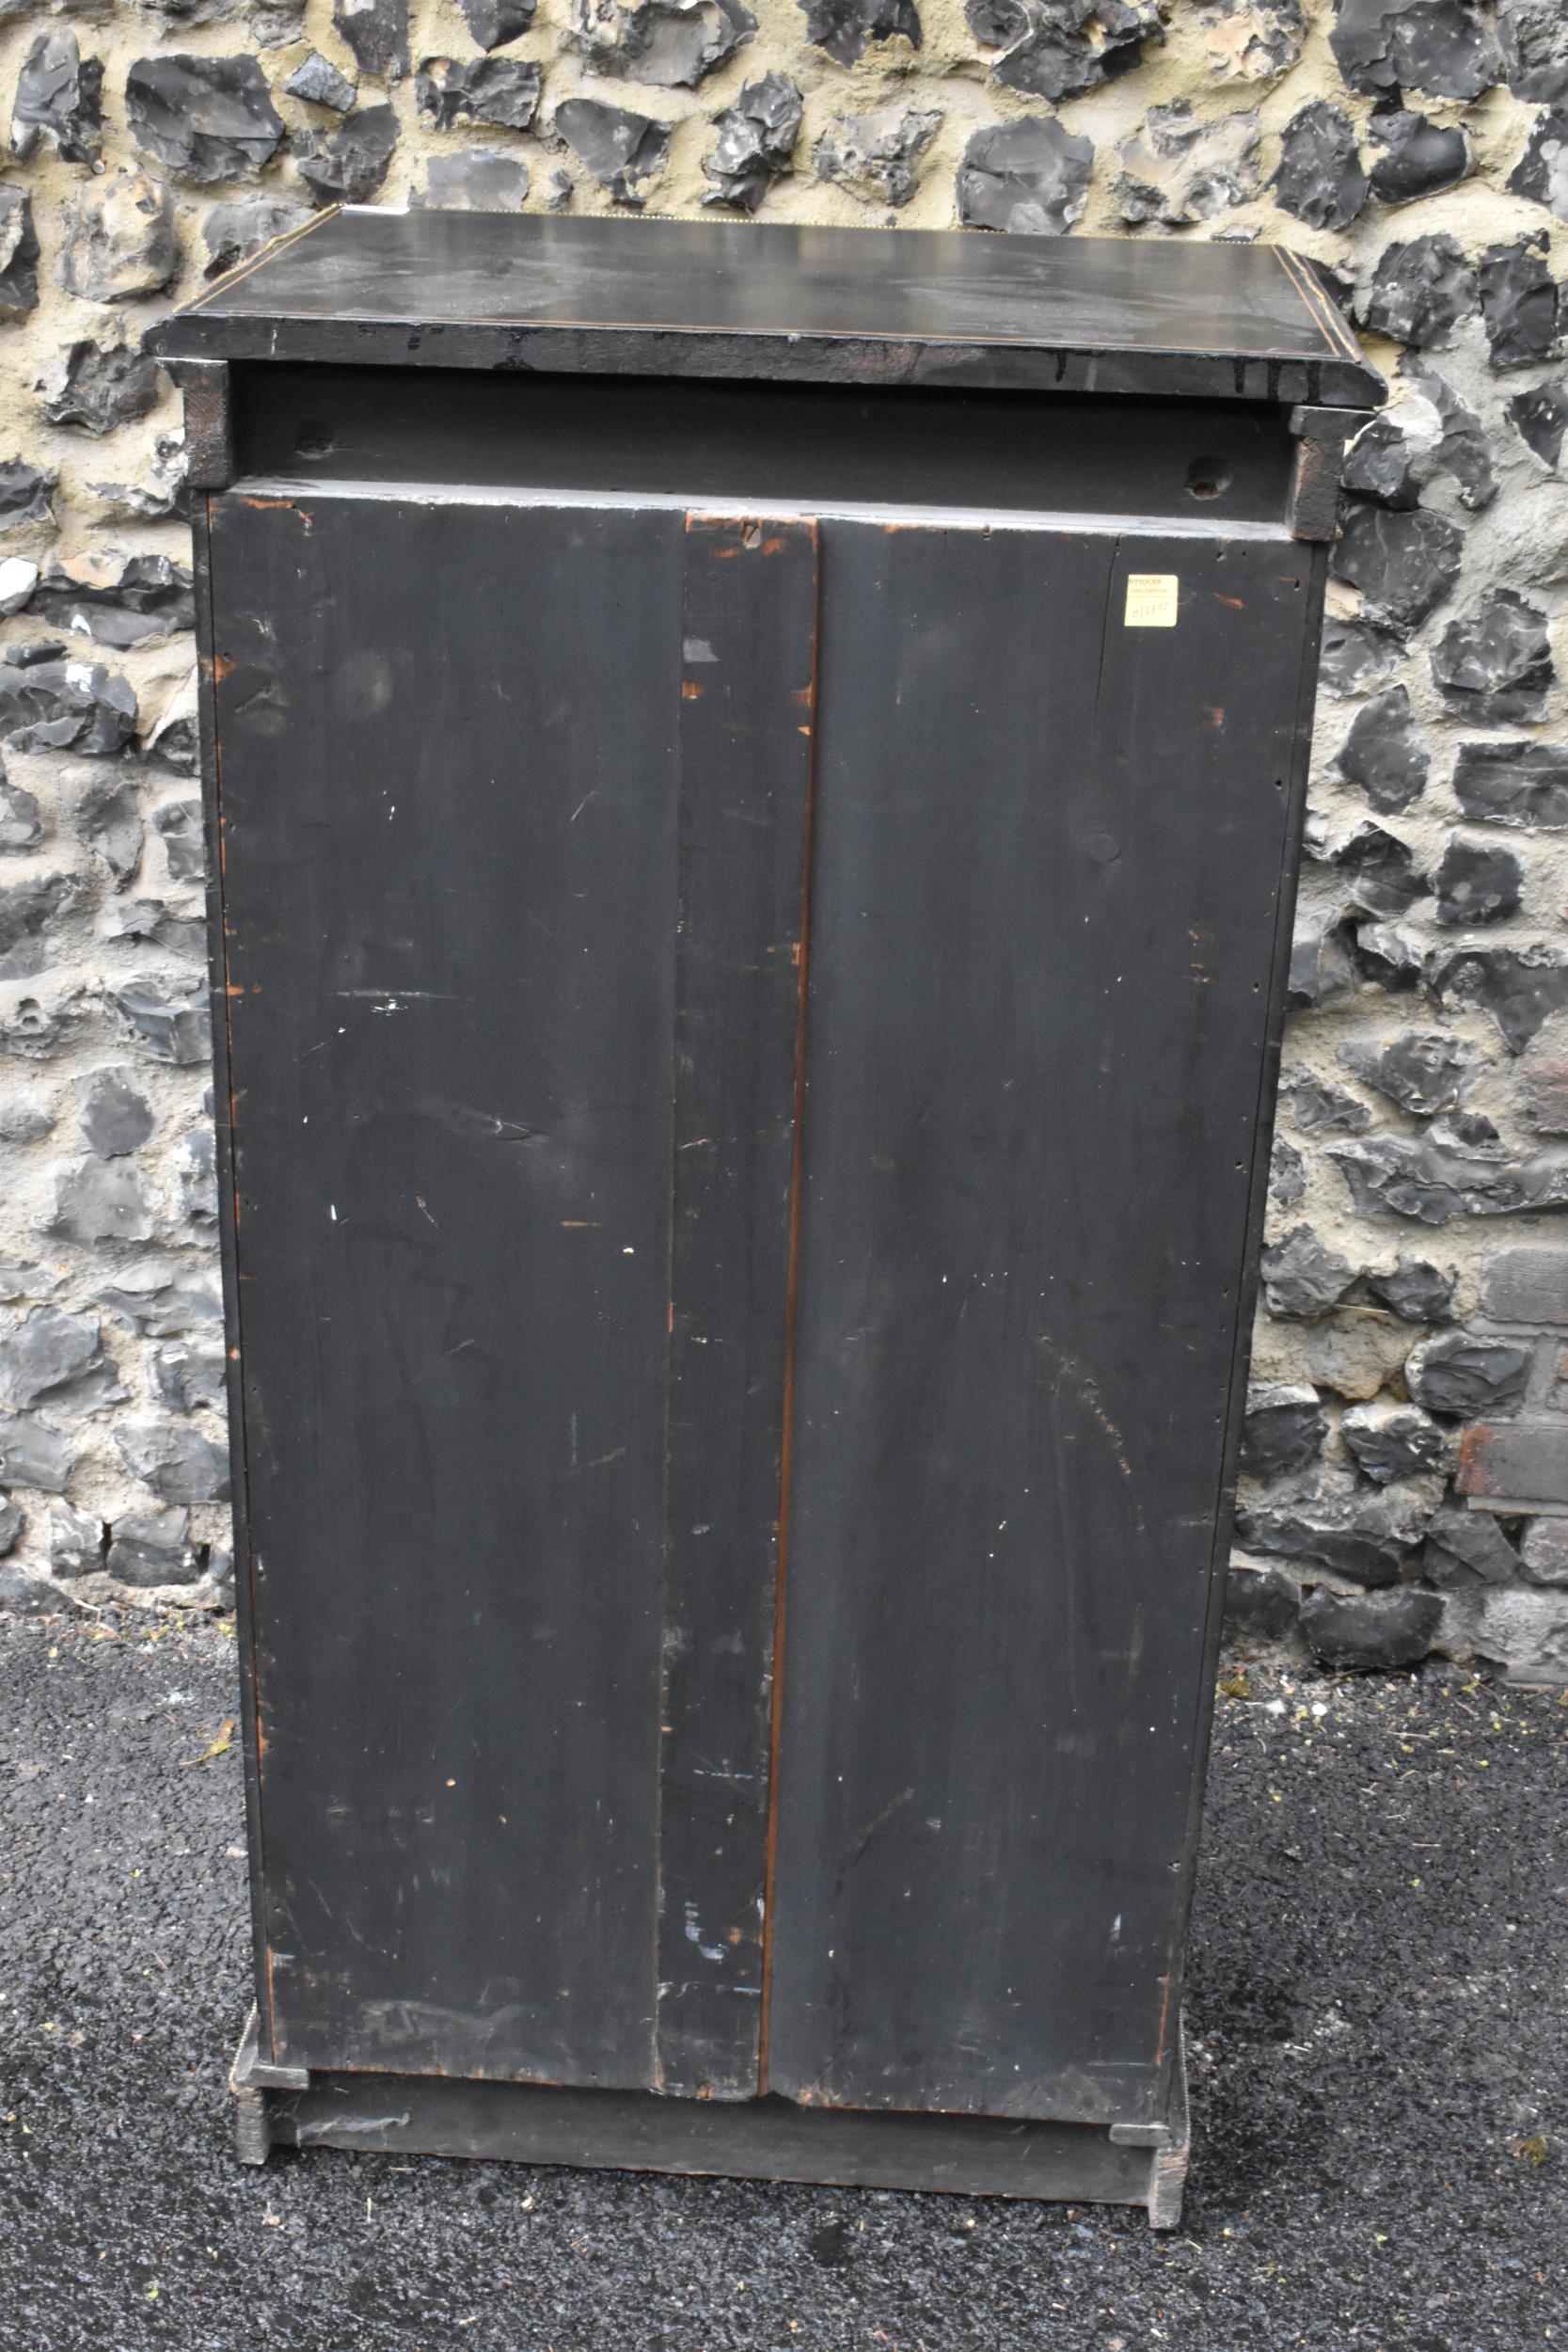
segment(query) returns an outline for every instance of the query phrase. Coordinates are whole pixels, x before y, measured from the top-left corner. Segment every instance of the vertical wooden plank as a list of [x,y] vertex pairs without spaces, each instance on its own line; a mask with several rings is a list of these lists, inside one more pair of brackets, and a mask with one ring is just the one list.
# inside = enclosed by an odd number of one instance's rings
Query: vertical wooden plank
[[685,535],[680,735],[679,934],[676,962],[668,1530],[664,1618],[657,2054],[659,2086],[667,2091],[734,2100],[757,2090],[773,1632],[788,1324],[796,1092],[802,998],[806,863],[816,680],[817,576],[815,523],[690,515]]
[[1286,842],[1266,988],[1267,1009],[1237,1295],[1236,1337],[1226,1405],[1223,1452],[1201,1661],[1194,1700],[1194,1728],[1186,1830],[1173,1926],[1169,1994],[1172,2014],[1180,2019],[1191,1951],[1189,1930],[1215,1710],[1216,1681],[1224,1628],[1226,1580],[1234,1534],[1236,1499],[1267,1214],[1293,934],[1312,758],[1314,722],[1329,554],[1327,542],[1297,540],[1292,562],[1280,566],[1278,584],[1304,603],[1294,706],[1284,773],[1286,791]]
[[205,885],[209,981],[213,1025],[213,1094],[216,1176],[219,1195],[218,1241],[224,1303],[228,1437],[230,1470],[236,1627],[253,1967],[261,2054],[272,2056],[272,2013],[266,1960],[263,1836],[257,1733],[256,1642],[241,1360],[241,1327],[234,1212],[227,950],[222,889],[222,812],[221,771],[215,721],[211,497],[199,496],[192,501],[193,576],[198,685],[198,708],[206,867]]
[[238,1250],[274,2054],[293,2063],[653,2087],[660,1611],[664,1538],[681,520],[679,512],[326,491],[214,501],[213,560]]
[[[1168,2085],[1212,1589],[1243,1309],[1296,759],[1292,737],[1317,574],[1291,542],[828,524],[819,742],[789,1569],[768,2082],[802,2101],[1140,2123],[1161,2120]],[[1175,626],[1127,626],[1131,574],[1174,582]]]

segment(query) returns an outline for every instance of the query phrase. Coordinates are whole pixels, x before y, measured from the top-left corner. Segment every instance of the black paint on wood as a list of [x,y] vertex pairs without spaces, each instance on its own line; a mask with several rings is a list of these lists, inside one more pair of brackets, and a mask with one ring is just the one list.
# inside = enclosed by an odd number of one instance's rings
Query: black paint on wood
[[223,914],[221,806],[214,684],[214,623],[211,554],[211,500],[200,495],[192,501],[194,615],[198,671],[198,725],[203,792],[208,962],[214,1059],[213,1095],[216,1180],[219,1191],[218,1244],[225,1314],[227,1432],[230,1471],[240,1721],[248,1853],[252,1963],[260,2033],[270,2055],[272,2031],[264,1891],[261,1862],[263,1851],[255,1666],[256,1618],[249,1537],[248,1478],[241,1363],[241,1321],[233,1214],[232,1091],[230,1072],[227,945]]
[[1384,391],[1310,270],[1281,248],[1230,244],[899,230],[895,240],[864,230],[348,209],[237,269],[191,306],[152,329],[147,344],[157,356],[861,382],[942,381],[999,389],[1367,405]]
[[187,485],[193,491],[227,488],[234,471],[232,370],[223,361],[186,360],[171,362],[169,372],[182,392]]
[[[155,333],[160,348],[224,365],[240,481],[197,511],[227,1299],[260,2010],[254,2068],[310,2070],[308,2090],[245,2088],[301,2141],[1148,2201],[1168,2221],[1184,2147],[1177,2053],[1183,1947],[1279,1027],[1324,550],[1288,536],[1323,522],[1341,412],[1377,390],[1307,271],[1261,248],[369,215],[314,227]],[[1291,498],[1290,407],[1328,451]]]
[[682,532],[678,515],[445,505],[318,494],[300,503],[231,495],[213,501],[213,559],[244,1416],[249,1474],[272,2056],[318,2068],[341,2063],[629,2086],[653,2083],[659,1635],[663,1542]]
[[[799,1322],[768,2084],[800,2101],[1137,2122],[1165,2114],[1190,1846],[1189,1809],[1232,1369],[1243,1343],[1243,1267],[1312,579],[1294,545],[950,530],[881,532],[835,522],[827,530]],[[1177,628],[1125,627],[1130,572],[1180,580]]]
[[1298,437],[1289,509],[1290,525],[1293,537],[1309,542],[1330,542],[1337,536],[1340,473],[1346,442],[1369,421],[1366,415],[1352,409],[1298,407],[1290,414],[1291,430]]
[[[406,2153],[428,2153],[491,2159],[993,2196],[1148,2205],[1152,2211],[1171,2159],[1165,2153],[1114,2145],[1106,2133],[1079,2125],[958,2117],[803,2109],[775,2098],[742,2105],[480,2082],[341,2074],[315,2079],[306,2093],[266,2093],[271,2137],[277,2145]],[[1171,2226],[1176,2211],[1159,2214],[1156,2226]]]
[[1279,409],[1261,404],[1180,404],[903,389],[871,393],[843,388],[465,374],[446,371],[273,366],[236,368],[238,463],[243,473],[278,480],[450,481],[732,501],[749,512],[756,502],[942,504],[996,510],[1163,516],[1208,529],[1239,517],[1278,524],[1285,517],[1296,448]]
[[810,521],[765,527],[739,517],[690,516],[686,528],[682,605],[679,939],[676,973],[668,1518],[662,1722],[657,2079],[664,2090],[731,2100],[757,2090],[775,1574],[781,1486],[796,1096],[816,640],[816,529]]

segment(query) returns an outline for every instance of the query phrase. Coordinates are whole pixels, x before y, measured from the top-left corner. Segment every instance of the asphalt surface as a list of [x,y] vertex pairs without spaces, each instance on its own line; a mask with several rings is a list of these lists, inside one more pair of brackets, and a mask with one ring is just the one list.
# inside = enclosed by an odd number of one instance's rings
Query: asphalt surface
[[1134,2213],[333,2154],[277,2157],[260,2173],[233,2162],[224,2071],[246,2005],[244,1877],[230,1632],[132,1618],[72,1627],[0,1622],[0,2334],[5,2352],[309,2346],[312,2352],[643,2352],[643,2348],[990,2352],[1034,2345],[1112,2352],[1296,2345],[1434,2352],[1568,2341],[1568,1703],[1505,1690],[1449,1668],[1383,1680],[1286,1677],[1254,1665],[1248,1695],[1221,1698],[1189,2009],[1197,2147],[1183,2229],[1157,2238]]

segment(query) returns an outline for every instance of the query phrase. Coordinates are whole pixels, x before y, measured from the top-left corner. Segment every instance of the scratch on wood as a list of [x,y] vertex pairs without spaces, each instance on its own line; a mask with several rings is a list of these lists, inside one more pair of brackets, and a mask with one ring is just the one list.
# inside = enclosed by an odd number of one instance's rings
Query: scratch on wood
[[862,1857],[873,1837],[905,1804],[912,1801],[914,1794],[913,1788],[905,1788],[890,1800],[851,1842],[839,1866],[838,1878],[840,1887],[849,1871]]
[[1125,1438],[1101,1404],[1097,1380],[1075,1358],[1059,1348],[1050,1334],[1042,1331],[1037,1335],[1037,1343],[1047,1352],[1058,1373],[1070,1382],[1081,1401],[1087,1406],[1095,1421],[1111,1443],[1119,1469],[1123,1476],[1131,1481],[1133,1474],[1125,1451]]
[[1161,1989],[1162,1995],[1154,2062],[1157,2067],[1164,2062],[1166,2042],[1174,1980],[1172,1973],[1167,1971],[1157,1979]]
[[[795,1065],[791,1106],[793,1132],[790,1172],[784,1345],[779,1460],[779,1507],[775,1525],[774,1616],[768,1668],[768,1796],[764,1864],[760,2000],[756,2095],[768,2093],[777,1883],[780,1762],[783,1736],[784,1675],[794,1446],[794,1403],[804,1159],[805,1064],[809,1004],[812,881],[817,780],[814,731],[810,725],[801,730],[812,745],[806,777],[802,856],[800,938],[790,946],[797,977]],[[816,523],[808,525],[815,568],[810,677],[806,707],[815,711],[820,678],[821,611],[820,540]]]

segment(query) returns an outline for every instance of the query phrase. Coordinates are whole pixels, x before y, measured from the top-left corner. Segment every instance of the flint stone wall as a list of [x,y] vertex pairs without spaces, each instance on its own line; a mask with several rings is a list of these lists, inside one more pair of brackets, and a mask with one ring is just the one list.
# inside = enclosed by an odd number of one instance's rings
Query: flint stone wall
[[[1564,737],[1568,265],[1568,8],[1553,0],[0,0],[0,1592],[20,1608],[122,1588],[221,1599],[227,1573],[219,1322],[196,802],[190,592],[179,404],[138,338],[159,313],[325,202],[608,210],[1046,232],[1285,240],[1318,262],[1392,382],[1392,405],[1353,449],[1330,611],[1232,1603],[1243,1630],[1305,1639],[1330,1663],[1403,1662],[1439,1647],[1539,1679],[1568,1675],[1568,756]],[[1164,1171],[1130,1171],[1128,1214]]]

